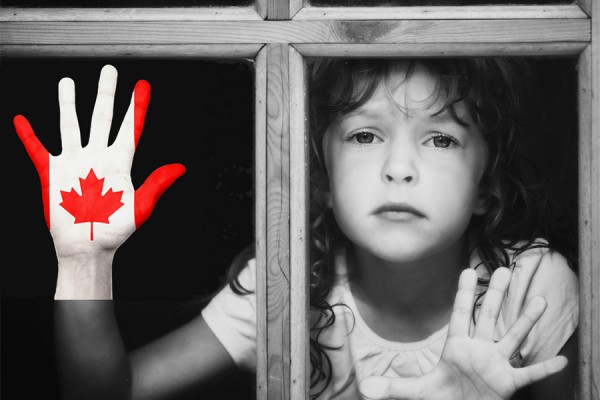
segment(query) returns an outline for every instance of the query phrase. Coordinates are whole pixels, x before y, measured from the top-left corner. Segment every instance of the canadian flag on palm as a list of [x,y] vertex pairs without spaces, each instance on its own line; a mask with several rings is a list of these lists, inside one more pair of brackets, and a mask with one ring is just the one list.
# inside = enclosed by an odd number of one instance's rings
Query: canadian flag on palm
[[136,191],[133,187],[130,175],[131,167],[136,147],[143,129],[146,112],[150,97],[150,85],[144,80],[138,81],[134,89],[130,105],[114,142],[108,147],[108,140],[112,121],[117,72],[114,67],[107,65],[101,70],[97,97],[92,117],[89,143],[83,148],[75,106],[75,86],[71,78],[63,78],[59,83],[60,124],[62,151],[59,155],[51,155],[38,139],[26,118],[20,115],[13,118],[17,133],[36,168],[40,178],[45,219],[53,237],[57,252],[76,252],[90,246],[100,246],[117,249],[150,215],[158,199],[175,180],[186,171],[182,164],[169,164],[156,169]]

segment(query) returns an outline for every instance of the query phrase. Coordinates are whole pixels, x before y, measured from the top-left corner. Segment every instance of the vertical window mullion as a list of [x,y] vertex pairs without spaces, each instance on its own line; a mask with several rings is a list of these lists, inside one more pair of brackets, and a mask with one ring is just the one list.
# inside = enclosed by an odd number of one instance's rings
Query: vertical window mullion
[[310,374],[308,314],[309,306],[309,267],[308,263],[309,239],[308,220],[309,212],[308,203],[309,183],[308,168],[308,133],[305,125],[306,117],[306,86],[304,60],[300,53],[290,46],[289,52],[290,123],[290,262],[291,266],[290,271],[291,276],[290,289],[290,348],[291,360],[291,400],[306,400],[309,388]]
[[264,308],[265,332],[257,332],[263,345],[261,349],[266,365],[259,365],[263,381],[258,383],[260,396],[258,400],[289,400],[290,382],[290,276],[289,243],[290,193],[289,132],[288,53],[287,44],[267,44],[266,49],[266,87],[267,93],[266,122],[266,236],[266,252],[265,275],[259,279],[266,279],[265,287],[266,291],[264,302],[258,306]]
[[587,7],[586,11],[590,12],[592,7],[588,7],[593,3],[591,53],[590,58],[591,78],[589,94],[591,126],[592,161],[590,181],[592,186],[592,204],[591,223],[592,253],[590,267],[592,274],[590,298],[583,298],[584,302],[590,302],[588,309],[590,313],[587,317],[593,325],[589,348],[592,362],[588,364],[590,379],[588,389],[595,399],[599,398],[598,386],[600,382],[600,97],[600,40],[600,4],[597,0],[592,2],[588,1],[583,2]]
[[256,236],[255,240],[256,262],[257,267],[256,274],[256,302],[257,306],[256,315],[257,360],[256,379],[256,399],[266,399],[267,375],[267,349],[266,344],[267,322],[266,305],[267,291],[266,287],[267,255],[266,251],[267,243],[267,109],[266,101],[267,93],[267,65],[266,56],[267,50],[265,46],[255,57],[255,232]]
[[261,0],[266,2],[267,15],[267,19],[272,20],[287,20],[292,18],[303,6],[303,0]]
[[600,118],[599,114],[600,102],[592,93],[599,90],[600,84],[597,78],[600,71],[598,64],[600,46],[593,41],[579,56],[579,123],[580,127],[579,150],[579,261],[580,297],[579,354],[579,399],[598,399],[597,385],[600,380],[600,360],[598,344],[600,340],[600,251]]

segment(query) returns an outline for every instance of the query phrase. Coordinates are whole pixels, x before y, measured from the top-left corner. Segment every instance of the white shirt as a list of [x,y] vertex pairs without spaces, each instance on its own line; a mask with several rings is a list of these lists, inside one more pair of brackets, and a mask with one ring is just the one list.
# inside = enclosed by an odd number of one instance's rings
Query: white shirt
[[[332,380],[319,399],[359,399],[356,383],[371,375],[407,377],[423,375],[431,370],[440,358],[447,334],[447,325],[422,341],[406,343],[389,341],[379,336],[369,328],[358,311],[348,283],[345,252],[340,252],[336,260],[337,279],[328,299],[329,304],[341,303],[347,305],[334,307],[336,318],[334,324],[320,335],[320,342],[329,346],[342,347],[338,350],[326,350],[332,365]],[[496,340],[501,338],[518,317],[527,300],[535,296],[543,296],[548,304],[546,310],[523,343],[518,354],[510,361],[516,366],[530,365],[547,359],[557,354],[576,328],[578,323],[579,302],[577,277],[568,266],[564,257],[556,252],[544,248],[528,250],[513,258],[514,266],[509,289],[501,310],[495,333]],[[238,296],[227,286],[218,293],[202,312],[202,316],[230,354],[239,367],[256,370],[256,299],[254,294]],[[255,290],[256,266],[252,259],[239,275],[240,284],[246,289]],[[477,269],[480,278],[489,276],[483,266]],[[472,269],[479,261],[474,256],[471,262]]]

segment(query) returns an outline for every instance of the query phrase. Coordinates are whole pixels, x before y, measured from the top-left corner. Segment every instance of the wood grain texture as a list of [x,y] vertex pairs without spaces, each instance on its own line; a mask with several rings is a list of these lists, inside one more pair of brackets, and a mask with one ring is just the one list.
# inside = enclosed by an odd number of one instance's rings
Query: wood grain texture
[[211,20],[215,21],[232,20],[261,20],[262,18],[255,7],[192,7],[186,8],[176,7],[154,8],[63,8],[59,7],[51,8],[11,8],[0,8],[0,21],[131,21],[204,21]]
[[288,0],[290,3],[290,18],[294,18],[297,13],[301,11],[305,5],[305,4],[304,0]]
[[255,171],[255,244],[257,272],[256,292],[257,316],[257,354],[256,393],[257,399],[266,399],[268,354],[267,341],[267,221],[267,110],[267,50],[265,46],[257,55],[254,62],[255,66],[255,159],[254,163]]
[[594,0],[578,0],[577,3],[582,10],[583,11],[589,16],[591,16],[593,11],[593,4]]
[[266,19],[268,14],[268,5],[267,0],[255,0],[254,3],[256,12],[259,15],[261,19]]
[[267,367],[267,400],[288,400],[290,393],[290,276],[289,243],[290,195],[289,129],[288,52],[287,46],[278,44],[268,44],[267,49],[267,195],[266,201],[267,207],[267,347],[268,354]]
[[289,15],[290,11],[289,6],[289,1],[285,0],[267,0],[267,18],[265,19],[272,20],[285,20],[289,19]]
[[308,195],[309,191],[308,150],[309,138],[306,124],[307,114],[306,84],[303,58],[293,47],[289,46],[290,128],[290,207],[291,211],[290,226],[290,261],[291,269],[290,304],[291,380],[290,399],[295,400],[307,400],[310,384],[309,333],[308,321],[309,299],[309,263],[308,251],[309,235],[308,222],[309,208]]
[[585,18],[586,14],[575,4],[567,5],[495,5],[473,6],[421,6],[399,7],[306,7],[302,9],[295,15],[294,19],[301,20],[389,20],[412,19],[499,19],[521,19],[542,18],[546,19],[579,18]]
[[594,4],[593,37],[591,45],[592,49],[592,89],[593,93],[591,106],[592,114],[593,149],[594,163],[592,167],[593,201],[592,215],[594,226],[592,234],[593,239],[592,246],[593,250],[592,257],[593,274],[592,281],[591,315],[592,326],[591,345],[590,353],[592,357],[591,364],[590,390],[594,400],[600,400],[600,2],[596,0]]
[[374,43],[366,44],[314,44],[302,43],[293,45],[304,57],[333,57],[354,58],[377,57],[432,57],[455,56],[524,56],[530,56],[551,55],[555,56],[576,55],[580,54],[589,42],[546,42],[544,43],[457,43],[381,44]]
[[600,1],[593,0],[593,35],[591,44],[592,54],[591,58],[592,92],[591,107],[592,129],[593,134],[592,141],[593,162],[591,178],[593,187],[592,192],[592,219],[594,226],[592,233],[592,257],[591,264],[593,271],[591,283],[593,292],[590,301],[592,328],[590,352],[591,356],[590,387],[590,395],[593,400],[600,400]]
[[587,47],[579,59],[578,99],[579,117],[579,263],[580,303],[579,342],[579,399],[590,399],[590,380],[591,358],[590,354],[592,326],[591,315],[591,297],[593,292],[592,281],[592,236],[593,232],[592,221],[592,186],[591,182],[593,153],[591,147],[593,135],[591,113],[591,48]]
[[5,21],[0,26],[0,34],[4,45],[85,45],[115,45],[206,44],[278,43],[339,43],[358,44],[377,43],[381,44],[436,43],[472,43],[476,44],[574,42],[589,42],[591,37],[591,25],[588,19],[525,20],[448,20],[356,21],[159,21],[54,22],[34,21]]
[[263,45],[259,44],[206,44],[164,45],[96,45],[92,46],[86,45],[8,45],[0,44],[0,52],[3,56],[22,57],[102,57],[125,58],[169,58],[173,59],[188,58],[219,59],[229,59],[254,58]]
[[579,259],[580,299],[579,350],[580,357],[579,374],[580,383],[579,399],[599,400],[599,377],[600,367],[598,360],[599,345],[600,341],[598,296],[600,291],[600,203],[600,164],[599,160],[600,148],[600,127],[598,123],[598,101],[594,94],[598,88],[597,66],[593,66],[594,56],[594,48],[590,46],[581,54],[579,62],[579,119],[580,133],[579,156],[579,200],[580,210],[579,229],[580,255]]
[[302,8],[303,4],[303,0],[267,0],[267,19],[272,20],[289,20]]

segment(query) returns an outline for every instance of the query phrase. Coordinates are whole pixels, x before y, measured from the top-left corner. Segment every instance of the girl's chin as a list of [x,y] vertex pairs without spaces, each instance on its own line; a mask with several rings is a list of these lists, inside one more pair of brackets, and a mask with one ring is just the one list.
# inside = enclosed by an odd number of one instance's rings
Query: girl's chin
[[407,264],[427,260],[437,256],[445,257],[450,256],[448,250],[453,247],[452,243],[434,243],[430,240],[417,240],[413,237],[412,239],[400,238],[371,245],[363,246],[359,246],[362,250],[371,257],[388,263]]

